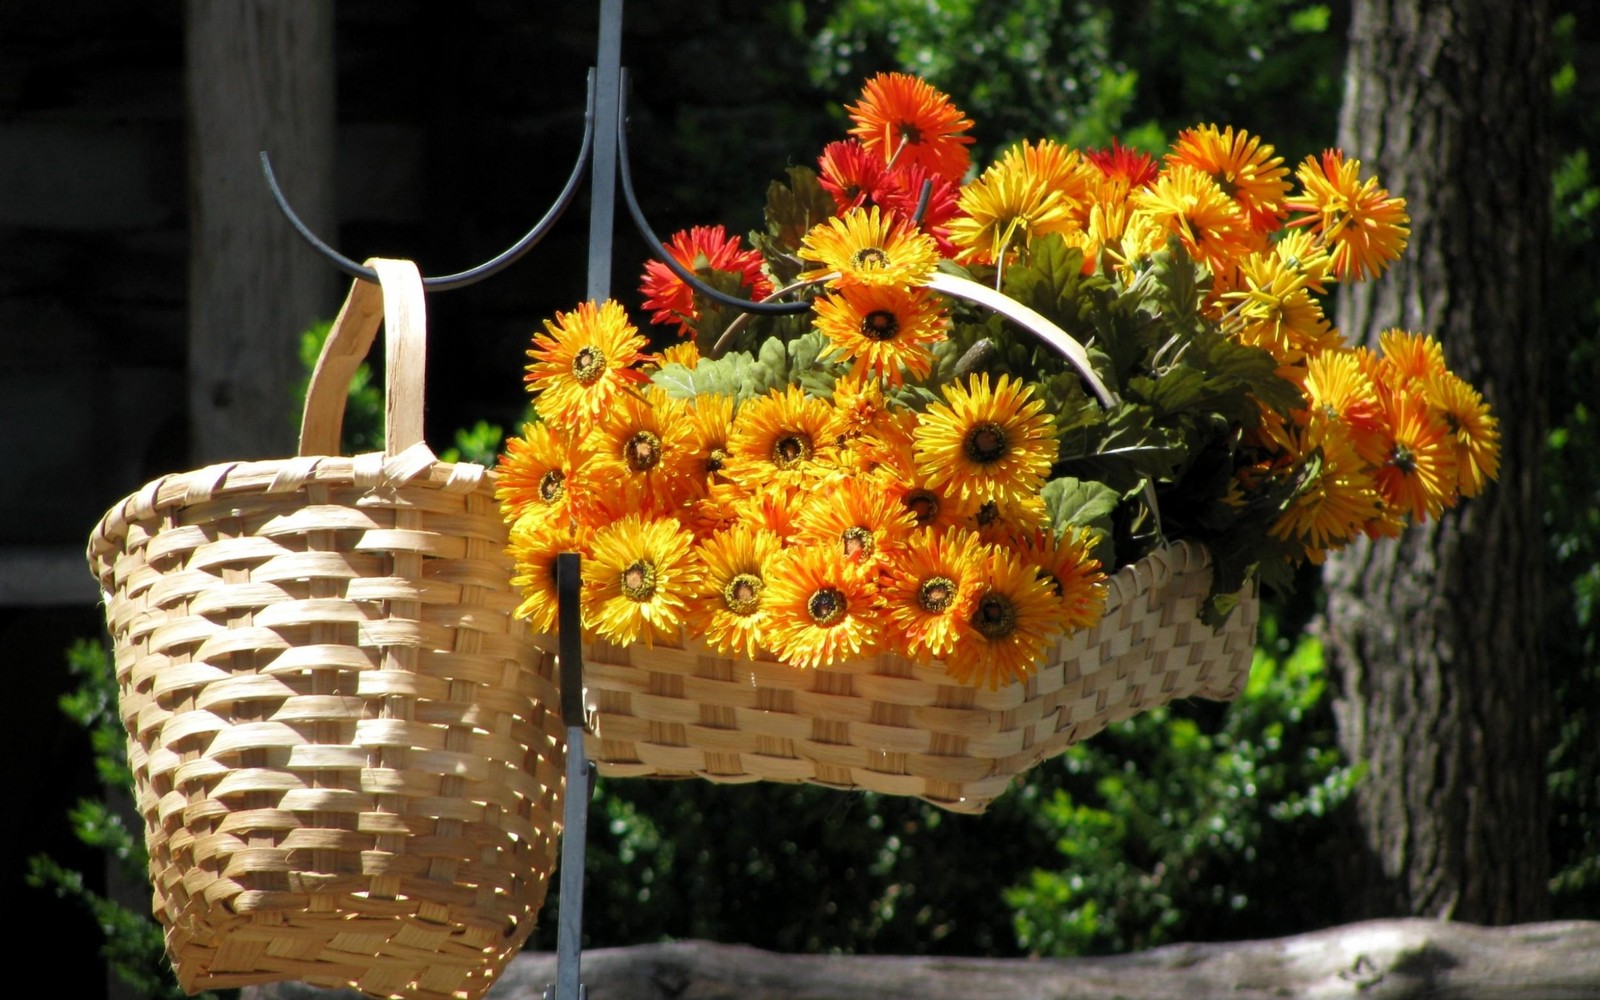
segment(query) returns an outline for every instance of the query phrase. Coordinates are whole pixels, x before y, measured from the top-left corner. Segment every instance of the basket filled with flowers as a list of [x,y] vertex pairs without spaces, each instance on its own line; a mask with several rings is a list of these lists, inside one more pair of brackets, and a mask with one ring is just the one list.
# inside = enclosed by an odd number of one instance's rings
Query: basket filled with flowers
[[[555,555],[582,552],[585,691],[594,759],[604,774],[794,781],[920,797],[955,811],[980,812],[1021,772],[1119,719],[1178,698],[1235,698],[1249,674],[1261,586],[1288,590],[1299,566],[1359,536],[1388,536],[1480,490],[1497,469],[1497,428],[1479,394],[1445,367],[1438,343],[1420,333],[1389,331],[1376,351],[1347,345],[1322,308],[1334,285],[1376,278],[1406,246],[1405,204],[1335,150],[1288,168],[1270,145],[1234,127],[1191,127],[1159,159],[1121,146],[1092,151],[1025,139],[973,172],[968,121],[948,97],[912,75],[881,74],[847,110],[854,127],[768,191],[764,227],[745,242],[712,225],[675,234],[643,273],[643,308],[678,340],[656,352],[616,300],[558,313],[533,340],[526,378],[537,417],[505,446],[498,487],[526,617],[554,650]],[[743,311],[726,302],[792,303],[791,310]]]

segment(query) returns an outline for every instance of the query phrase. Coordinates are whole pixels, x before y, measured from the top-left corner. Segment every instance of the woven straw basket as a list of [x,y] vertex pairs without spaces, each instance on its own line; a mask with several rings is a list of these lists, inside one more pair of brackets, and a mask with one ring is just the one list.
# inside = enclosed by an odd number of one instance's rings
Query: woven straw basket
[[[1025,681],[990,690],[950,681],[941,664],[921,665],[890,654],[807,671],[774,661],[727,658],[695,642],[675,647],[590,643],[585,646],[585,706],[594,740],[585,745],[602,774],[614,776],[700,777],[716,782],[783,781],[918,797],[955,812],[981,813],[1019,774],[1116,721],[1184,697],[1232,700],[1245,688],[1251,662],[1260,601],[1250,589],[1220,631],[1196,619],[1212,580],[1209,559],[1202,546],[1182,543],[1159,550],[1112,576],[1103,622],[1064,638]],[[555,636],[541,636],[540,643],[553,652]]]
[[[378,260],[381,286],[355,281],[313,375],[297,458],[229,463],[156,480],[112,508],[92,534],[87,555],[103,590],[138,805],[145,822],[154,902],[181,986],[188,992],[292,979],[395,997],[479,997],[530,934],[553,867],[565,755],[553,663],[515,618],[505,535],[488,473],[480,465],[440,463],[422,441],[423,306],[421,280],[409,262]],[[336,458],[347,386],[386,315],[387,452]]]

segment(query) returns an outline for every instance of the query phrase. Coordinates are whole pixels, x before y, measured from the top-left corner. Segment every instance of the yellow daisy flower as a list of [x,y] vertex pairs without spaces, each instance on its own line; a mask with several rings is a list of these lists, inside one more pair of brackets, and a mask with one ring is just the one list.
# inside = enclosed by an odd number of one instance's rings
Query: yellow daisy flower
[[1040,577],[1033,565],[1014,550],[992,545],[984,559],[978,593],[969,615],[960,624],[958,640],[946,661],[949,674],[958,681],[993,688],[1026,678],[1049,651],[1059,631],[1057,600],[1050,583]]
[[1063,189],[1050,187],[1046,178],[1035,171],[1023,155],[1001,159],[987,168],[979,178],[963,187],[959,199],[959,215],[949,223],[950,241],[962,249],[957,259],[978,264],[997,264],[1003,262],[1011,251],[1026,248],[1035,236],[1074,228],[1077,205]]
[[851,374],[859,378],[874,377],[891,386],[900,386],[907,376],[920,380],[928,375],[932,366],[932,346],[944,340],[949,323],[940,299],[926,289],[892,285],[849,285],[834,293],[821,296],[814,303],[816,327],[828,340],[826,355],[837,355],[851,362]]
[[954,648],[963,623],[970,617],[982,572],[985,550],[975,535],[957,528],[934,531],[917,531],[892,559],[882,589],[891,640],[898,653],[922,662],[947,657]]
[[1353,436],[1337,415],[1324,415],[1314,414],[1314,428],[1305,432],[1307,437],[1320,451],[1320,463],[1316,474],[1308,476],[1288,506],[1269,529],[1273,537],[1296,540],[1304,546],[1306,556],[1312,563],[1322,563],[1326,551],[1345,545],[1382,513],[1383,502],[1378,493],[1370,465],[1361,458],[1356,449]]
[[808,396],[798,386],[790,386],[744,402],[739,408],[727,441],[729,456],[722,472],[751,492],[769,483],[799,485],[814,481],[824,475],[836,457],[841,430],[838,414],[826,400]]
[[1488,405],[1472,386],[1451,371],[1440,371],[1424,382],[1424,394],[1431,407],[1442,414],[1452,433],[1456,449],[1457,489],[1463,497],[1477,496],[1489,480],[1496,479],[1498,472],[1500,435],[1496,418],[1490,414]]
[[691,496],[701,475],[694,449],[693,425],[684,402],[667,396],[659,387],[649,386],[641,393],[623,395],[604,413],[584,444],[591,455],[577,473],[573,502],[589,510],[628,511],[663,514],[673,513]]
[[763,636],[763,644],[785,661],[801,668],[816,668],[876,653],[885,631],[873,577],[855,571],[832,546],[787,548],[776,558],[766,588],[769,625]]
[[849,210],[839,217],[827,219],[813,227],[803,239],[798,255],[804,260],[815,262],[816,266],[801,274],[800,279],[818,279],[837,273],[828,283],[832,288],[854,284],[905,286],[920,286],[930,278],[940,258],[935,240],[912,226],[908,220],[894,214],[883,214],[876,205]]
[[698,598],[701,571],[691,555],[693,536],[671,519],[646,519],[637,514],[630,514],[594,532],[589,558],[583,564],[584,625],[615,645],[628,645],[641,639],[649,646],[656,640],[677,641],[688,606]]
[[554,433],[547,423],[525,423],[522,435],[508,438],[496,467],[495,494],[507,523],[513,523],[532,513],[554,525],[565,525],[569,509],[567,484],[577,464],[570,436]]
[[1166,167],[1150,186],[1131,193],[1129,201],[1135,210],[1148,215],[1170,233],[1177,235],[1191,257],[1210,268],[1214,275],[1224,273],[1250,252],[1258,241],[1239,207],[1207,173],[1183,163],[1173,163]]
[[916,466],[932,488],[949,487],[949,492],[963,501],[977,497],[1001,500],[1037,493],[1057,457],[1058,445],[1053,430],[1053,417],[1044,411],[1044,402],[1032,398],[1032,386],[1003,374],[992,387],[987,373],[971,376],[965,385],[953,382],[942,387],[946,404],[932,403],[921,416],[914,438]]
[[649,359],[642,351],[647,342],[629,321],[620,303],[610,300],[600,305],[584,301],[571,313],[558,312],[553,320],[546,321],[546,332],[535,336],[528,355],[534,362],[526,367],[528,390],[535,394],[535,406],[541,418],[560,428],[581,433],[628,388],[646,381],[646,374],[636,366]]
[[915,521],[907,510],[875,482],[865,477],[838,476],[821,483],[814,496],[800,511],[796,519],[795,542],[834,548],[848,564],[858,567],[875,567],[904,546],[915,527]]
[[748,525],[738,524],[702,540],[694,551],[701,568],[703,597],[691,606],[688,619],[690,634],[702,638],[711,647],[726,655],[755,656],[767,615],[764,609],[768,572],[781,547],[781,540],[774,532]]

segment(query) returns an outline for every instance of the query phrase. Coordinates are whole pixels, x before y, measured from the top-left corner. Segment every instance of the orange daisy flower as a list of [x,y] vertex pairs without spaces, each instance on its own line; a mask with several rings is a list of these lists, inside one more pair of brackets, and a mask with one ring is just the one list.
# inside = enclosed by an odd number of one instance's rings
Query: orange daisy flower
[[1059,632],[1057,599],[1049,582],[1041,578],[1033,564],[1012,549],[991,546],[983,564],[983,574],[971,613],[960,624],[958,640],[946,661],[949,673],[955,680],[996,689],[999,685],[1025,679],[1048,652]]
[[540,417],[556,426],[581,433],[629,387],[643,383],[648,376],[635,367],[649,358],[641,349],[647,345],[617,301],[609,300],[598,306],[591,302],[582,302],[574,312],[558,312],[553,320],[546,321],[546,333],[537,334],[527,355],[535,360],[527,368],[526,384],[535,395],[535,405]]
[[1378,488],[1387,504],[1419,521],[1438,516],[1444,508],[1455,503],[1457,475],[1455,438],[1441,414],[1429,407],[1421,395],[1402,391],[1389,395],[1387,411],[1391,445],[1386,462],[1376,470],[1375,476]]
[[908,375],[917,381],[927,376],[932,369],[932,346],[944,340],[949,323],[941,299],[925,289],[893,285],[862,285],[842,287],[838,292],[819,297],[814,303],[817,330],[827,338],[829,347],[824,356],[839,355],[851,362],[851,374],[857,377],[874,377],[892,387],[901,385]]
[[1219,131],[1215,125],[1207,124],[1184,130],[1179,135],[1166,159],[1169,164],[1182,163],[1206,173],[1239,207],[1252,228],[1262,235],[1277,230],[1286,214],[1284,202],[1291,186],[1286,179],[1288,172],[1281,157],[1274,154],[1274,147],[1242,130],[1236,132],[1231,125]]
[[1063,631],[1069,633],[1098,624],[1103,616],[1108,586],[1100,561],[1091,555],[1094,540],[1090,533],[1081,527],[1069,525],[1059,536],[1051,530],[1036,531],[1025,537],[1020,551],[1032,563],[1040,577],[1049,584],[1057,600],[1058,623]]
[[909,161],[924,166],[938,175],[958,183],[969,167],[971,137],[960,134],[973,125],[947,96],[916,76],[903,73],[881,73],[866,81],[859,102],[846,108],[854,124],[849,131],[867,149],[892,164]]
[[958,528],[938,531],[916,531],[892,560],[882,590],[890,632],[897,652],[920,662],[947,657],[954,648],[964,622],[970,618],[982,573],[985,551],[975,535]]
[[1310,226],[1329,246],[1335,272],[1340,280],[1360,280],[1378,275],[1403,252],[1409,238],[1409,219],[1403,198],[1393,197],[1372,178],[1360,179],[1360,160],[1345,161],[1342,151],[1328,149],[1319,158],[1307,157],[1295,171],[1303,191],[1285,202],[1291,212],[1309,213],[1290,224]]
[[1150,186],[1133,192],[1128,200],[1136,210],[1146,213],[1164,229],[1178,236],[1191,257],[1209,267],[1215,275],[1225,272],[1254,248],[1255,236],[1240,208],[1206,172],[1182,163],[1168,165]]
[[701,638],[713,648],[727,655],[755,656],[760,634],[768,619],[764,608],[768,575],[782,544],[775,533],[748,525],[735,525],[704,539],[694,552],[701,568],[703,598],[692,605],[688,612],[690,634]]
[[729,458],[722,471],[750,492],[767,484],[804,485],[823,476],[836,456],[841,430],[837,413],[826,400],[807,396],[800,387],[790,386],[747,401],[740,406],[728,440]]
[[840,476],[821,484],[810,502],[803,507],[796,518],[796,543],[834,547],[848,564],[863,568],[877,565],[904,546],[916,525],[909,512],[870,479]]
[[[674,512],[691,496],[701,476],[694,448],[693,428],[686,402],[668,397],[660,387],[650,386],[641,394],[626,394],[603,416],[584,443],[591,456],[578,471],[573,490],[573,503],[590,511],[634,511],[663,514]],[[585,519],[597,525],[602,518],[589,512]]]
[[569,435],[555,434],[547,423],[525,423],[522,435],[509,437],[497,463],[495,493],[508,524],[530,515],[554,525],[564,525],[569,511],[567,484],[578,464]]
[[768,626],[764,631],[762,643],[784,661],[803,668],[814,668],[876,653],[885,630],[874,578],[854,570],[833,546],[787,548],[775,558],[766,583]]

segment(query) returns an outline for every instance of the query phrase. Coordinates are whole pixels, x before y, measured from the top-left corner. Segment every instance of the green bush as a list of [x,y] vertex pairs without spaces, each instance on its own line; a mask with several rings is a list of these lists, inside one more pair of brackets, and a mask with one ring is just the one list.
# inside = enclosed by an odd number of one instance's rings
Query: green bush
[[1041,801],[1040,818],[1054,831],[1058,862],[1037,868],[1008,892],[1019,943],[1031,953],[1058,956],[1122,952],[1176,941],[1274,936],[1327,923],[1335,875],[1305,859],[1318,856],[1317,845],[1336,836],[1328,815],[1346,800],[1357,774],[1337,753],[1319,643],[1307,636],[1285,654],[1274,641],[1270,622],[1263,637],[1270,653],[1258,648],[1247,691],[1217,719],[1213,709],[1180,704],[1148,711],[1068,750],[1063,763],[1069,779]]

